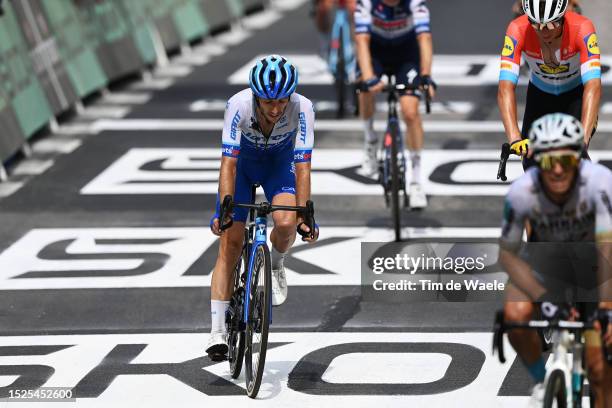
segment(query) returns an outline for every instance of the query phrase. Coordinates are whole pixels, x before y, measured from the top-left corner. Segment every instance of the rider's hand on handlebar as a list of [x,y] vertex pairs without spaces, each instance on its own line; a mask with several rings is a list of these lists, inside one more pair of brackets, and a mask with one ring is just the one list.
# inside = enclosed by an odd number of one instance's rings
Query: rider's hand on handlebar
[[367,92],[374,93],[378,93],[382,92],[385,86],[385,83],[380,80],[381,79],[377,77],[373,77],[363,82],[367,88]]
[[529,139],[519,139],[510,143],[510,149],[513,154],[523,157],[527,157],[530,156],[529,151]]
[[433,99],[435,96],[437,88],[437,84],[435,83],[430,75],[422,75],[420,78],[419,86],[423,92],[428,91],[429,93],[430,99]]
[[[219,236],[223,234],[224,230],[221,230],[219,222],[219,214],[214,214],[210,221],[210,228],[214,235]],[[224,225],[226,225],[232,222],[232,217],[230,216],[226,216],[225,219]]]
[[298,218],[297,225],[297,231],[302,237],[302,241],[309,242],[314,242],[318,239],[319,235],[319,228],[315,221],[314,225],[315,230],[314,237],[311,236],[311,232],[309,227],[306,222],[302,218]]

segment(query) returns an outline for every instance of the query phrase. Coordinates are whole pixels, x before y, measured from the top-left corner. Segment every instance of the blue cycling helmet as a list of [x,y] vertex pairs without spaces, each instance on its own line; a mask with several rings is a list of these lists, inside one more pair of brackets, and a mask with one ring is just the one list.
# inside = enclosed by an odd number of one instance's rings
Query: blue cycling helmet
[[262,59],[251,69],[249,77],[249,84],[255,96],[264,99],[279,99],[288,98],[294,92],[298,82],[298,73],[296,68],[284,57],[277,55],[271,55]]

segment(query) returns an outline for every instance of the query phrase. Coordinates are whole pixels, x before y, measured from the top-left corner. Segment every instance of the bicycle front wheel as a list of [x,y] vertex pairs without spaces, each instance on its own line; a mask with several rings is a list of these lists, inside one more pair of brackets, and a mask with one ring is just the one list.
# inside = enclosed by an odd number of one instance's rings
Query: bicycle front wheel
[[260,387],[264,370],[271,313],[272,292],[271,273],[271,263],[269,250],[266,245],[259,245],[254,256],[252,274],[247,296],[249,300],[248,313],[248,319],[246,323],[246,334],[245,365],[247,394],[251,399],[256,397]]
[[245,344],[245,334],[241,323],[244,304],[244,287],[242,283],[242,277],[247,267],[248,258],[246,249],[247,247],[245,244],[241,258],[239,260],[234,272],[234,293],[230,302],[229,322],[225,322],[228,326],[228,359],[230,367],[230,374],[232,378],[237,379],[241,373],[244,358]]
[[544,400],[544,408],[567,408],[567,399],[565,377],[563,371],[557,369],[551,373],[546,385]]
[[398,153],[399,137],[401,137],[397,122],[391,122],[388,131],[392,139],[391,150],[391,209],[395,235],[395,242],[401,242],[401,218],[399,197],[400,183],[400,179],[398,157]]

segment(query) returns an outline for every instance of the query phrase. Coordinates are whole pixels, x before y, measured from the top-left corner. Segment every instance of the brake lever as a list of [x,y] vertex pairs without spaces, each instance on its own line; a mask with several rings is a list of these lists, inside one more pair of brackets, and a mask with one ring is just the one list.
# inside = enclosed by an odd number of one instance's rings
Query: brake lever
[[233,219],[230,218],[230,220],[227,224],[223,224],[224,220],[225,220],[226,214],[231,213],[233,206],[233,201],[231,195],[226,195],[223,200],[221,205],[219,217],[220,231],[224,231],[229,228],[233,225]]
[[507,161],[508,161],[511,152],[509,143],[504,143],[502,146],[502,150],[500,158],[500,161],[498,169],[497,177],[498,181],[500,178],[503,182],[507,181],[506,170]]

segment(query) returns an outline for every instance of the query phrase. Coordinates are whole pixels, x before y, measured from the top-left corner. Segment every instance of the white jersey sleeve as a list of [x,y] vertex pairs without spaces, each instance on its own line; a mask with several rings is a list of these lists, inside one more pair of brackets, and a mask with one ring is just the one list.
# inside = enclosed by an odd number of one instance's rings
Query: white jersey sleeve
[[371,11],[372,7],[371,0],[358,0],[357,3],[354,14],[355,28],[355,34],[364,33],[370,33],[371,29],[372,19]]
[[430,26],[430,13],[428,8],[426,4],[426,0],[412,0],[410,6],[414,21],[415,30],[416,34],[424,33],[431,31]]
[[601,165],[596,165],[594,170],[589,179],[589,197],[593,197],[595,209],[595,233],[597,241],[608,242],[612,242],[612,171]]
[[245,120],[247,120],[247,114],[244,110],[242,101],[238,94],[228,100],[225,111],[224,118],[224,124],[222,134],[222,155],[230,157],[238,157],[240,152],[241,134],[241,127]]
[[315,115],[313,103],[308,99],[299,94],[300,101],[299,122],[299,126],[295,141],[294,154],[294,163],[306,162],[310,162],[311,160],[314,143],[314,127]]

